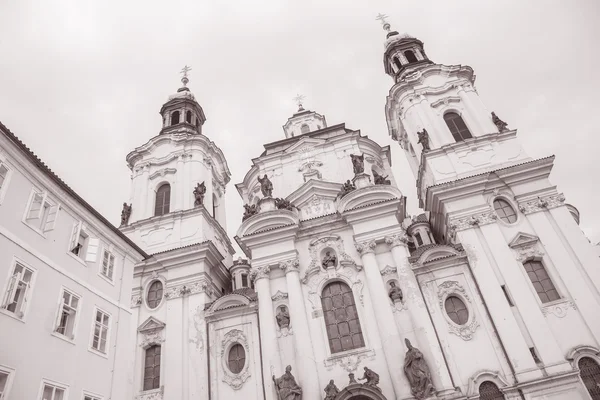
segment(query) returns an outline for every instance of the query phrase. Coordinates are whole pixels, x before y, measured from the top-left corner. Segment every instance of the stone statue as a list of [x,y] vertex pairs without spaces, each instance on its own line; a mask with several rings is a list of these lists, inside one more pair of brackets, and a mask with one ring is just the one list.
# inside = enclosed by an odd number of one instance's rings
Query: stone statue
[[289,313],[287,307],[283,306],[282,306],[278,308],[278,311],[276,317],[277,323],[280,329],[287,328],[289,329],[290,319]]
[[347,180],[347,182],[343,184],[343,185],[338,195],[341,199],[343,197],[352,191],[356,189],[355,185],[349,180]]
[[354,373],[350,373],[348,374],[349,378],[349,385],[354,384],[358,384],[358,383],[355,378],[355,374]]
[[505,132],[509,130],[507,127],[507,123],[506,123],[499,118],[495,113],[496,112],[493,112],[491,113],[493,122],[497,127],[500,133],[501,132]]
[[374,179],[374,183],[377,185],[390,185],[391,183],[391,181],[385,178],[389,177],[387,175],[385,176],[380,175],[373,169],[372,168],[372,172]]
[[273,186],[267,175],[265,174],[263,178],[258,177],[258,181],[260,182],[261,186],[261,191],[264,197],[272,197]]
[[327,251],[324,256],[322,261],[322,265],[325,270],[329,267],[335,267],[337,263],[337,258],[335,255],[331,255],[331,251]]
[[360,155],[354,155],[350,155],[352,161],[354,173],[359,174],[364,172],[364,154]]
[[364,369],[364,373],[363,377],[357,379],[361,380],[365,380],[367,381],[363,384],[365,385],[379,388],[377,386],[379,382],[379,375],[372,370],[365,366]]
[[388,295],[394,303],[395,302],[402,302],[403,298],[403,294],[401,288],[397,287],[395,282],[391,280],[390,285],[390,289],[388,293]]
[[330,380],[329,384],[326,386],[324,390],[326,395],[324,400],[335,400],[336,397],[339,392],[339,390],[335,384],[334,385],[334,380]]
[[244,210],[245,210],[242,218],[242,222],[254,215],[258,212],[257,206],[256,205],[252,205],[244,204]]
[[132,211],[132,208],[131,204],[123,203],[123,206],[121,216],[121,226],[127,225]]
[[203,205],[204,198],[206,191],[206,187],[204,182],[200,183],[202,184],[197,184],[193,192],[195,198],[194,205],[196,207],[202,205]]
[[413,347],[408,339],[404,339],[408,350],[405,357],[404,366],[404,371],[410,384],[412,395],[418,400],[425,399],[435,394],[435,389],[432,383],[431,374],[422,354],[418,349]]
[[285,209],[291,211],[296,208],[299,212],[299,208],[298,208],[292,204],[288,200],[281,198],[275,198],[275,205],[277,209]]
[[422,145],[422,149],[424,153],[430,150],[430,146],[428,132],[424,128],[423,131],[417,133],[419,140],[417,143]]
[[291,373],[291,366],[288,365],[284,374],[280,378],[276,378],[273,374],[272,378],[275,384],[275,388],[277,392],[279,400],[302,400],[302,391],[301,387],[297,384],[294,377]]

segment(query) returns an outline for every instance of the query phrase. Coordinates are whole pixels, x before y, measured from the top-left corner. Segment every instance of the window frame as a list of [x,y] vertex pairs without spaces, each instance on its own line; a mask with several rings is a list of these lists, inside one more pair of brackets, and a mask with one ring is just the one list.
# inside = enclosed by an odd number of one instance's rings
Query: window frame
[[[105,310],[95,305],[93,315],[89,347],[88,350],[103,357],[108,358],[110,346],[110,341],[112,330],[112,314]],[[97,313],[101,313],[108,317],[108,323],[106,327],[106,334],[105,351],[103,351],[94,347],[95,328],[98,322],[97,319]],[[100,340],[98,343],[100,344]]]
[[[454,109],[448,109],[443,113],[442,118],[444,121],[446,127],[455,141],[455,143],[461,143],[465,141],[466,140],[471,139],[475,137],[473,134],[472,130],[463,116],[463,113],[458,110]],[[448,115],[449,114],[454,114],[458,115],[465,125],[471,137],[467,138],[463,138],[461,134],[461,140],[457,141],[455,136],[446,120],[446,115]]]
[[[144,392],[149,392],[160,389],[163,377],[163,361],[162,363],[163,351],[162,344],[158,343],[152,343],[147,346],[143,348],[142,357],[142,367],[143,365],[141,380],[141,390],[144,394]],[[146,365],[147,351],[151,348],[155,347],[159,347],[160,349],[159,368],[158,387],[149,389],[145,389],[146,373]],[[153,379],[157,379],[154,376]]]
[[[74,291],[69,289],[64,286],[61,286],[61,290],[59,291],[59,295],[58,304],[52,335],[74,344],[77,337],[77,329],[79,325],[79,321],[81,314],[82,307],[83,297]],[[73,296],[77,297],[78,301],[72,326],[72,331],[70,336],[60,333],[58,330],[60,326],[61,320],[64,304],[64,293],[67,292],[72,296],[71,301]]]
[[[520,222],[520,213],[518,207],[515,207],[515,204],[506,196],[502,195],[498,195],[491,198],[491,202],[490,204],[492,209],[498,218],[496,219],[506,226],[514,226]],[[515,214],[516,219],[514,222],[510,222],[504,221],[502,217],[497,213],[495,206],[496,201],[502,201],[506,203],[511,207]]]
[[[64,384],[59,382],[44,378],[42,378],[42,379],[37,399],[42,400],[43,400],[43,396],[44,390],[46,385],[51,386],[55,388],[60,389],[64,391],[63,399],[61,400],[66,400],[68,399],[69,391],[69,385]],[[53,399],[49,400],[54,400],[54,396],[53,394]]]
[[[28,313],[29,307],[32,301],[33,293],[37,276],[37,269],[26,263],[21,258],[13,257],[11,264],[11,268],[9,268],[7,278],[3,288],[0,306],[0,312],[22,322],[26,322],[26,318]],[[14,275],[14,271],[18,263],[20,265],[24,268],[30,270],[32,274],[28,289],[26,291],[24,298],[25,308],[21,311],[22,315],[20,316],[15,313],[4,308],[4,305],[7,300],[9,287],[11,279]]]
[[82,399],[85,400],[89,400],[87,399],[94,400],[104,400],[104,397],[99,395],[95,393],[90,392],[85,390],[83,390],[82,395]]
[[[165,300],[166,284],[164,280],[157,278],[153,278],[147,283],[145,287],[143,296],[145,305],[150,311],[154,311],[161,307],[163,303]],[[148,293],[150,289],[151,285],[155,282],[160,282],[162,285],[162,292],[163,292],[160,300],[154,308],[150,307],[149,303],[148,302]]]
[[15,369],[5,365],[1,364],[0,365],[0,373],[3,373],[7,375],[7,379],[4,388],[0,393],[0,399],[3,400],[7,400],[10,393],[14,377],[16,371]]
[[[100,245],[100,239],[93,235],[85,223],[81,220],[76,220],[73,224],[67,252],[68,254],[79,262],[86,266],[89,263],[93,264],[97,262]],[[84,238],[84,242],[81,249],[78,254],[72,252],[78,244],[79,246],[79,239],[83,236]]]
[[[178,124],[182,122],[181,114],[180,110],[175,110],[171,112],[169,118],[170,125],[168,126],[173,126]],[[174,120],[175,113],[177,116],[177,122],[172,121]]]
[[[229,345],[226,353],[227,357],[227,359],[226,363],[230,373],[234,374],[235,375],[240,375],[244,370],[248,361],[247,358],[247,353],[245,348],[244,345],[238,342],[234,342]],[[244,356],[243,360],[243,364],[240,365],[238,371],[234,371],[231,366],[231,362],[230,358],[232,350],[237,347],[236,346],[242,349],[243,355]],[[237,359],[238,363],[239,364],[239,359],[238,361]]]
[[[173,186],[170,182],[166,181],[156,186],[154,200],[153,217],[160,217],[170,213],[171,209],[172,200]],[[157,214],[157,205],[159,192],[164,186],[169,186],[168,209],[165,213],[165,202],[164,199],[161,208],[161,214]]]
[[[461,297],[456,295],[455,293],[452,293],[445,297],[444,304],[444,311],[448,317],[454,324],[462,327],[467,325],[469,323],[471,311],[470,312],[469,308],[465,302]],[[461,323],[454,321],[450,315],[450,311],[449,313],[447,306],[447,303],[451,298],[455,298],[459,300],[463,305],[467,313],[467,317],[465,322]],[[458,311],[457,313],[455,309],[454,313],[456,313],[460,321],[460,319],[458,315]]]
[[[559,286],[555,282],[555,280],[550,271],[547,265],[541,257],[528,257],[520,262],[522,266],[522,270],[526,277],[529,285],[540,305],[540,306],[544,307],[565,301],[566,299],[559,289]],[[525,266],[525,264],[530,262],[536,262],[541,264],[553,287],[559,297],[558,299],[550,300],[547,302],[543,302],[532,280],[531,279]],[[547,293],[545,289],[543,293]]]
[[[55,229],[56,224],[61,208],[61,204],[49,198],[48,190],[43,190],[33,187],[30,193],[26,208],[23,215],[22,222],[37,233],[46,238],[46,233]],[[41,197],[40,206],[37,217],[33,218],[29,216],[36,197],[37,196]],[[33,223],[33,220],[39,220],[39,222]],[[45,211],[47,205],[47,214]]]
[[1,205],[4,199],[5,195],[8,190],[12,176],[13,170],[8,164],[6,160],[2,157],[0,155],[0,168],[4,167],[7,171],[6,175],[4,178],[0,187],[0,205]]
[[[98,274],[104,279],[110,283],[114,285],[114,281],[116,260],[116,255],[111,251],[110,247],[103,247],[101,261],[99,264],[99,270]],[[105,275],[104,272],[104,264],[105,254],[109,254],[109,263],[112,272],[111,276]],[[112,265],[111,262],[111,256],[112,258]]]

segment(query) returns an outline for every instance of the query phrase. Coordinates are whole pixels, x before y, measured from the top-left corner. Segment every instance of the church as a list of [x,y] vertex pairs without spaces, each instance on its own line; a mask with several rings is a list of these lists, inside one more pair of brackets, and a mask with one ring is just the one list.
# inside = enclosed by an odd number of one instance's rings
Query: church
[[[321,113],[305,109],[299,96],[297,110],[284,122],[281,139],[264,145],[264,151],[251,159],[252,166],[235,186],[245,211],[234,236],[226,232],[225,190],[232,185],[226,157],[204,126],[207,117],[189,87],[186,67],[180,88],[161,106],[162,124],[159,133],[127,154],[126,161],[131,172],[131,198],[123,204],[121,224],[117,229],[75,193],[5,126],[0,124],[0,326],[0,399],[82,400],[264,400],[468,400],[600,399],[600,258],[579,227],[579,213],[549,179],[555,157],[533,159],[522,149],[517,130],[483,105],[475,86],[475,72],[466,65],[445,65],[431,60],[419,38],[397,32],[381,17],[385,34],[382,71],[392,79],[384,110],[391,144],[377,143],[357,129],[341,123],[330,125]],[[390,153],[401,150],[408,160],[417,189],[417,199],[408,199],[394,181]],[[417,202],[423,212],[415,216],[406,213],[407,202]],[[32,343],[31,350],[9,344],[15,336]],[[37,357],[36,366],[22,355],[24,351]],[[56,349],[46,353],[37,343]],[[57,367],[58,357],[69,367]],[[234,243],[243,251],[234,256]]]

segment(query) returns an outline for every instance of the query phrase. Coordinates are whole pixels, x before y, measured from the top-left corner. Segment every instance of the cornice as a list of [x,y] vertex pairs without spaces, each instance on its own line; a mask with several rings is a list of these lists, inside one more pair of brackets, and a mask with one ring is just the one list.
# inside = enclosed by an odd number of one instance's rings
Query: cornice
[[554,208],[565,205],[565,196],[562,194],[553,194],[547,196],[539,197],[536,199],[527,201],[523,201],[518,203],[519,210],[524,214],[529,214]]

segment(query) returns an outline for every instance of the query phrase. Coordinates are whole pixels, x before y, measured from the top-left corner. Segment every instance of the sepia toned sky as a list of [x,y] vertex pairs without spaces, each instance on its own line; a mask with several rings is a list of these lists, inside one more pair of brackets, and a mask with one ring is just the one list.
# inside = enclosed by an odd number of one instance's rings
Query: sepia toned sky
[[382,58],[385,34],[375,17],[379,12],[387,14],[393,29],[416,36],[424,42],[427,54],[435,63],[471,65],[477,74],[476,86],[484,104],[517,131],[527,153],[534,158],[557,155],[551,180],[581,212],[581,228],[594,243],[600,241],[599,179],[600,113],[598,66],[600,62],[600,3],[596,0],[508,0],[498,1],[464,0],[458,2],[402,0],[384,1],[313,0],[165,1],[20,0],[0,2],[0,119],[76,191],[115,224],[120,222],[121,204],[129,199],[130,172],[125,163],[126,154],[160,132],[160,107],[180,85],[178,72],[185,64],[192,66],[189,85],[208,117],[203,131],[224,151],[233,177],[227,189],[228,233],[235,236],[244,209],[233,184],[240,182],[266,143],[284,138],[282,126],[296,109],[292,99],[298,92],[306,95],[305,108],[324,114],[330,125],[345,122],[348,128],[357,129],[382,145],[391,144],[394,177],[408,200],[408,212],[418,212],[414,178],[399,146],[388,137],[383,106],[393,80],[384,73]]

